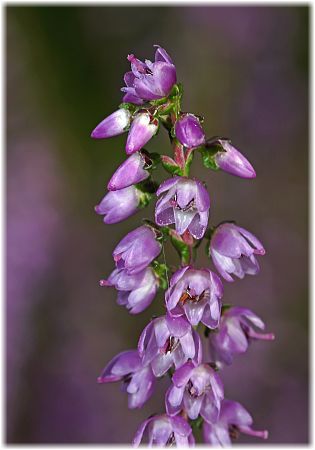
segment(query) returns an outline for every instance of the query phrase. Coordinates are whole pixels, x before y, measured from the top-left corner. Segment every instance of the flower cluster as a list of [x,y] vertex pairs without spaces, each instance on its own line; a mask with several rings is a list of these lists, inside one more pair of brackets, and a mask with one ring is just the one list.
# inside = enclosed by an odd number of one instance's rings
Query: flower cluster
[[[157,378],[169,374],[171,382],[165,396],[165,411],[146,419],[140,426],[133,440],[134,447],[146,442],[151,446],[193,446],[195,442],[194,431],[201,427],[204,442],[214,445],[229,446],[240,432],[266,439],[268,432],[252,430],[253,419],[243,406],[237,402],[226,399],[219,371],[232,363],[234,356],[246,352],[250,342],[258,339],[273,340],[275,335],[257,332],[265,327],[263,321],[249,309],[223,304],[223,279],[229,282],[260,272],[256,255],[264,255],[265,251],[260,241],[250,232],[232,222],[223,222],[215,227],[209,227],[210,197],[204,182],[190,176],[190,169],[194,155],[199,152],[206,167],[216,171],[221,170],[242,178],[254,178],[256,173],[249,161],[234,147],[229,139],[221,137],[206,138],[201,116],[181,111],[182,86],[177,81],[176,69],[170,57],[163,48],[156,46],[154,63],[146,59],[143,63],[132,54],[127,57],[132,69],[124,75],[123,99],[119,109],[104,119],[92,132],[92,138],[102,139],[128,132],[125,149],[128,158],[118,167],[108,183],[108,192],[95,209],[97,213],[103,215],[106,225],[120,222],[147,205],[156,195],[155,222],[144,220],[143,224],[123,237],[113,251],[114,269],[108,278],[100,281],[100,286],[113,287],[117,290],[117,303],[127,308],[132,315],[140,313],[152,304],[159,289],[164,290],[165,314],[154,318],[143,329],[136,348],[118,353],[107,365],[98,379],[99,383],[121,381],[123,391],[128,392],[128,408],[141,408],[153,393]],[[143,148],[163,126],[168,132],[173,152],[172,156],[152,153]],[[208,268],[197,268],[195,262],[197,250],[203,238],[206,242],[206,248],[218,274]],[[167,266],[163,246],[168,239],[180,255],[180,265],[176,270]],[[152,180],[152,173],[160,163],[171,176],[159,185]],[[201,340],[200,329],[206,338]]]

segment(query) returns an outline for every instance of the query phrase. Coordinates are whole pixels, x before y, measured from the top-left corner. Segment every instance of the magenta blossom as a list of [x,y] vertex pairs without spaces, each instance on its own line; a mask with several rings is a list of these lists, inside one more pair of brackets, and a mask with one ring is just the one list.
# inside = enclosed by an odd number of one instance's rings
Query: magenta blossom
[[143,270],[132,275],[128,275],[127,271],[123,269],[115,269],[111,274],[107,280],[101,280],[100,282],[101,286],[114,286],[118,292],[117,303],[127,308],[131,314],[138,314],[148,307],[152,302],[156,294],[159,284],[156,275],[151,267],[148,267]]
[[194,360],[198,365],[201,361],[202,355],[201,342],[199,334],[192,329],[186,318],[182,317],[174,318],[167,314],[152,320],[145,328],[142,333],[139,340],[138,347],[139,353],[145,365],[151,363],[152,369],[155,376],[159,377],[165,374],[174,363],[176,369],[181,366],[190,359]]
[[127,109],[121,108],[116,111],[109,116],[104,119],[93,131],[91,135],[92,138],[99,139],[107,138],[115,136],[124,133],[129,127],[131,119],[131,113]]
[[171,59],[167,53],[163,48],[156,46],[157,48],[155,55],[155,62],[153,63],[149,60],[145,60],[145,64],[132,54],[127,57],[131,64],[131,71],[125,74],[124,79],[126,86],[121,89],[125,94],[123,101],[139,105],[146,101],[149,101],[159,99],[169,95],[176,81],[176,69]]
[[181,235],[187,230],[197,239],[201,239],[205,232],[208,222],[210,203],[209,195],[202,182],[196,179],[191,179],[184,177],[176,176],[163,182],[158,189],[157,194],[159,196],[163,194],[157,202],[155,212],[155,217],[156,223],[163,226],[175,223],[176,232]]
[[220,410],[221,402],[224,396],[223,385],[219,376],[210,366],[206,364],[196,365],[192,362],[188,362],[176,370],[172,378],[173,383],[168,390],[166,394],[166,410],[169,415],[177,415],[183,408],[187,413],[189,418],[193,420],[198,418],[199,414],[206,420],[214,423],[218,418]]
[[255,314],[251,310],[239,307],[232,307],[227,309],[221,317],[219,328],[214,332],[209,334],[209,340],[212,353],[215,361],[220,364],[224,363],[228,365],[232,363],[234,354],[240,354],[247,351],[250,341],[255,339],[266,340],[273,340],[275,337],[273,333],[264,334],[256,332],[255,328],[265,329],[265,323]]
[[219,277],[209,269],[193,269],[189,265],[175,272],[171,279],[170,286],[165,295],[167,309],[172,315],[176,316],[184,313],[191,324],[195,327],[201,321],[203,324],[212,329],[217,327],[220,319],[221,305],[221,299],[223,295],[223,288],[222,283]]
[[156,239],[156,235],[151,226],[143,225],[128,233],[119,243],[113,251],[113,257],[117,268],[126,270],[127,274],[132,275],[141,271],[149,265],[161,252],[161,244]]
[[240,432],[253,436],[259,437],[264,439],[268,439],[268,431],[256,431],[251,428],[253,421],[252,417],[240,403],[224,399],[221,404],[221,409],[219,419],[214,423],[209,423],[205,421],[203,425],[203,437],[205,442],[214,446],[230,447],[232,443],[231,440],[237,438]]
[[233,146],[232,146],[230,141],[226,139],[218,139],[217,143],[219,144],[222,149],[215,154],[214,158],[217,165],[220,169],[229,173],[233,175],[238,176],[244,178],[256,178],[256,173],[254,169],[247,159]]
[[143,152],[136,152],[129,157],[120,165],[111,178],[107,186],[108,190],[113,191],[120,190],[135,184],[139,183],[147,178],[151,175],[147,169],[152,163],[148,156]]
[[157,446],[162,447],[167,447],[175,445],[178,447],[194,446],[195,442],[190,425],[188,423],[183,417],[179,416],[171,417],[166,414],[151,417],[143,422],[138,429],[135,436],[132,445],[137,448],[144,439],[145,439],[149,447]]
[[199,118],[192,114],[188,113],[183,115],[175,122],[175,132],[176,136],[180,143],[186,147],[190,148],[194,148],[204,144],[205,140],[205,134],[200,124]]
[[138,151],[155,135],[158,130],[159,121],[151,115],[148,111],[144,110],[137,114],[133,120],[129,131],[127,140],[126,145],[126,153],[129,155],[134,153]]
[[128,350],[120,353],[109,362],[98,379],[98,383],[105,383],[118,381],[122,381],[122,390],[128,393],[128,405],[130,409],[137,408],[141,408],[146,401],[150,398],[153,392],[155,384],[155,379],[150,366],[143,366],[140,358],[136,350]]
[[224,279],[230,282],[234,281],[230,274],[233,274],[242,279],[247,274],[254,275],[258,273],[259,269],[259,265],[254,254],[264,255],[265,251],[260,241],[252,234],[243,228],[237,226],[233,223],[223,223],[216,228],[212,236],[210,243],[210,254],[217,269]]
[[141,191],[134,186],[130,186],[123,189],[108,192],[98,205],[95,208],[96,213],[100,215],[104,215],[104,223],[108,224],[112,224],[117,223],[131,216],[137,212],[140,205]]

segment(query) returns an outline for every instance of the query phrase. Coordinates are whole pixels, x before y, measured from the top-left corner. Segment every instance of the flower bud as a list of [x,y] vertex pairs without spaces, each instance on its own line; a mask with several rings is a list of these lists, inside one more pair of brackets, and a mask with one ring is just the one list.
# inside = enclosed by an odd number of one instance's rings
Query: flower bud
[[223,150],[216,153],[214,157],[216,163],[219,168],[233,175],[238,176],[244,178],[255,178],[256,174],[254,169],[247,159],[234,147],[231,144],[228,140],[219,139],[218,141]]
[[130,124],[131,114],[128,109],[121,108],[107,117],[92,131],[91,136],[92,138],[99,139],[107,138],[115,136],[124,133],[129,125]]
[[183,146],[190,148],[194,148],[202,145],[205,141],[205,134],[201,126],[198,118],[194,115],[189,113],[190,114],[183,114],[181,118],[175,123],[175,133],[177,138]]
[[133,154],[122,163],[118,168],[111,178],[108,184],[108,190],[113,191],[119,190],[138,183],[148,178],[150,174],[149,171],[145,170],[146,165],[146,161],[148,157],[140,152],[138,152]]
[[132,186],[116,191],[111,191],[105,195],[100,204],[95,207],[96,214],[104,215],[104,223],[109,224],[117,223],[123,220],[136,213],[138,209],[140,198],[140,192],[133,186]]
[[138,151],[155,135],[158,129],[158,120],[153,118],[148,112],[142,112],[137,114],[131,125],[128,136],[126,144],[126,153],[129,155]]

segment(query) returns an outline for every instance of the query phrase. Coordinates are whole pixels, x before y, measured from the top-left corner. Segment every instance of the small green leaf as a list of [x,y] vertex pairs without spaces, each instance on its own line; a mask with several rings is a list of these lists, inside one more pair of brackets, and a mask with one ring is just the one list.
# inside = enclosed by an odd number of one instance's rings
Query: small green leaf
[[203,420],[202,416],[200,416],[196,419],[192,420],[189,421],[191,426],[193,430],[193,431],[201,429],[203,422],[204,418]]
[[219,168],[217,165],[215,161],[215,154],[216,154],[218,150],[216,151],[211,150],[213,149],[210,149],[203,147],[199,149],[199,150],[202,156],[204,166],[213,170],[219,170]]
[[162,165],[165,170],[173,175],[176,175],[183,176],[183,172],[180,167],[176,164],[171,163],[165,158],[161,158]]
[[159,263],[159,262],[155,260],[152,262],[152,266],[155,273],[159,280],[159,286],[162,290],[166,290],[168,287],[168,273],[169,269],[167,265],[165,264]]
[[133,113],[140,108],[138,107],[140,106],[134,105],[136,104],[129,103],[125,102],[127,103],[122,103],[119,105],[119,109],[126,109],[130,111],[132,113]]

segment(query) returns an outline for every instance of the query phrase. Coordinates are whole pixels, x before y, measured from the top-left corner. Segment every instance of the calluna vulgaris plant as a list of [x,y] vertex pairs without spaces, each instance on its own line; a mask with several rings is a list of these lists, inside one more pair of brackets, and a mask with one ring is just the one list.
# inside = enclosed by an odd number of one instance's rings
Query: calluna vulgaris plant
[[[118,110],[103,120],[92,133],[93,138],[102,139],[128,132],[126,143],[127,158],[115,172],[108,184],[108,192],[95,209],[98,214],[104,215],[104,223],[109,224],[120,222],[145,207],[156,193],[155,222],[144,220],[142,225],[126,235],[115,248],[113,254],[115,268],[107,280],[101,280],[100,285],[114,287],[117,291],[117,303],[127,308],[131,314],[139,314],[152,303],[159,289],[165,291],[165,315],[152,319],[140,336],[137,349],[123,351],[110,361],[99,378],[99,383],[120,381],[128,396],[128,408],[140,408],[153,394],[156,378],[169,374],[171,382],[165,396],[165,412],[150,417],[141,424],[133,440],[134,447],[145,441],[151,446],[195,445],[194,432],[201,428],[204,442],[228,447],[240,432],[267,439],[268,431],[255,431],[252,427],[253,418],[241,404],[224,398],[224,391],[219,372],[225,365],[230,365],[235,355],[246,352],[250,342],[257,339],[272,340],[275,335],[258,333],[266,325],[250,309],[222,304],[223,286],[220,276],[230,283],[235,277],[242,278],[247,274],[253,275],[260,271],[256,255],[264,255],[265,251],[260,241],[250,232],[232,222],[224,222],[215,227],[208,227],[210,200],[205,183],[189,175],[192,161],[196,151],[200,152],[205,167],[215,170],[222,170],[243,178],[254,178],[256,174],[251,164],[232,144],[230,140],[222,137],[206,138],[200,116],[181,111],[182,85],[177,83],[176,69],[170,57],[163,48],[156,46],[155,61],[141,61],[133,55],[128,56],[132,69],[124,75],[123,101]],[[158,132],[161,124],[168,132],[173,152],[172,156],[148,152],[143,147]],[[207,252],[219,274],[207,268],[195,268],[196,251],[204,238]],[[175,271],[166,265],[163,245],[168,238],[180,255],[180,267]],[[159,163],[171,176],[158,186],[151,176]],[[198,331],[204,334],[203,343]]]

